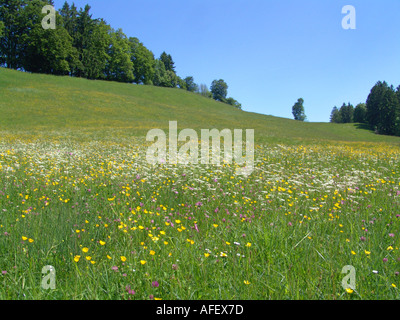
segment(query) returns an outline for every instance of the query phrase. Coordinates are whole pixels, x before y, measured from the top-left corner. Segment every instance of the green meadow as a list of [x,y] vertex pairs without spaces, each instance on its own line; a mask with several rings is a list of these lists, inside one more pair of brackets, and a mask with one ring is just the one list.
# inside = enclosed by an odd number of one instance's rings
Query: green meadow
[[[360,124],[309,123],[246,112],[183,90],[26,73],[0,68],[0,300],[120,299],[145,300],[213,299],[302,300],[399,299],[400,245],[400,137],[377,135]],[[175,165],[167,163],[150,165],[145,158],[147,148],[146,133],[155,127],[168,131],[169,121],[178,121],[178,129],[255,129],[255,156],[254,171],[249,177],[235,176],[236,164],[206,165]],[[351,266],[355,281],[348,281],[349,270],[345,266]],[[41,272],[44,266],[52,266],[54,273]]]
[[12,132],[24,132],[36,134],[51,132],[57,133],[65,131],[74,135],[78,131],[96,135],[111,131],[119,131],[122,135],[144,137],[149,129],[156,128],[168,130],[168,121],[177,120],[179,129],[190,128],[196,129],[209,128],[223,129],[228,128],[250,128],[256,131],[255,139],[262,142],[295,141],[377,142],[399,145],[400,139],[396,137],[377,135],[358,124],[310,123],[246,112],[201,96],[175,88],[167,88],[126,84],[111,82],[44,75],[23,73],[2,68],[0,73],[1,107],[0,129]]

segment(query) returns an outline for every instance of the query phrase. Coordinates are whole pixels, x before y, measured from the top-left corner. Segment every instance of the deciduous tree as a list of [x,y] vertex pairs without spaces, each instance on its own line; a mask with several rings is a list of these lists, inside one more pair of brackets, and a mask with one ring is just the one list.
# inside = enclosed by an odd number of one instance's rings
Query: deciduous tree
[[299,98],[292,108],[292,113],[294,117],[295,120],[301,121],[305,121],[306,119],[305,110],[303,104],[304,104],[304,100],[305,99]]
[[62,25],[61,16],[56,12],[56,29],[43,29],[41,22],[46,14],[42,14],[42,9],[48,2],[37,0],[31,0],[25,8],[23,14],[25,18],[25,28],[27,31],[21,38],[21,49],[24,53],[20,60],[21,65],[24,70],[32,72],[53,74],[60,75],[68,75],[70,71],[68,59],[70,59],[73,53],[72,40],[66,29]]
[[206,84],[200,84],[198,92],[199,92],[199,94],[203,96],[208,98],[212,98],[212,94],[209,90]]
[[153,80],[155,72],[155,61],[154,54],[141,43],[138,38],[134,37],[129,37],[130,52],[131,60],[133,64],[133,71],[135,79],[134,82],[138,84],[142,84],[149,85],[153,84]]
[[186,90],[191,92],[195,92],[198,91],[198,85],[194,82],[194,78],[191,76],[189,76],[184,79],[186,86]]
[[105,70],[107,80],[131,83],[134,79],[133,69],[133,65],[130,54],[129,42],[126,36],[121,29],[115,30],[111,29],[109,35],[110,33],[110,43],[109,48],[107,54],[109,58],[108,59]]
[[228,87],[227,83],[222,79],[218,80],[214,80],[211,85],[210,90],[212,94],[213,99],[217,101],[225,102],[226,100],[227,93]]
[[242,109],[242,106],[238,101],[231,97],[230,97],[226,99],[226,103],[235,107],[239,109]]

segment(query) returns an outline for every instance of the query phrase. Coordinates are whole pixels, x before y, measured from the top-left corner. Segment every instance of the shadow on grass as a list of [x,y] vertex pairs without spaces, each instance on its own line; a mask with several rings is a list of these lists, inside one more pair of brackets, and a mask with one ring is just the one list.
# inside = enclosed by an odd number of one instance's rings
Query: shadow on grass
[[374,132],[370,125],[365,123],[355,123],[356,130],[357,129],[367,130],[373,132]]

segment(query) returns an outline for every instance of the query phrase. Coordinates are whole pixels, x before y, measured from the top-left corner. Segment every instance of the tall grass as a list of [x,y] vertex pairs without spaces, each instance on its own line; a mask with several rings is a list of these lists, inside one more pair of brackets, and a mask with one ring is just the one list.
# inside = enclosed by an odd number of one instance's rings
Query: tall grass
[[[379,136],[353,125],[303,123],[243,112],[196,95],[177,90],[28,74],[0,69],[0,284],[0,299],[370,299],[399,299],[399,207],[400,185],[398,138]],[[255,170],[248,178],[235,176],[235,164],[189,166],[164,164],[153,166],[147,163],[145,155],[149,143],[145,141],[146,130],[156,127],[168,130],[168,120],[178,120],[178,128],[254,128],[256,133]],[[343,267],[351,264],[356,272],[355,289],[346,291],[342,285]],[[42,267],[51,265],[55,270],[55,290],[43,287]]]
[[[148,165],[143,156],[144,143],[138,140],[131,144],[130,139],[117,142],[52,142],[39,141],[1,144],[0,155],[2,187],[0,191],[0,268],[2,272],[0,297],[4,299],[333,299],[398,299],[399,247],[399,192],[398,150],[382,146],[367,149],[345,146],[293,145],[267,146],[259,145],[256,150],[256,170],[247,180],[234,175],[234,167],[160,165],[155,167]],[[352,265],[357,271],[355,292],[347,293],[342,286],[342,267]],[[42,289],[42,267],[52,265],[56,271],[56,290]]]

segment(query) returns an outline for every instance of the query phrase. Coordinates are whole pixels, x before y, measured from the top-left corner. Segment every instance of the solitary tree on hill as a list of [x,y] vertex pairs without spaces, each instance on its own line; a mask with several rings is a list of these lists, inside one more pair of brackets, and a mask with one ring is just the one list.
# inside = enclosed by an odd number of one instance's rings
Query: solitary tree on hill
[[304,101],[302,98],[299,98],[298,100],[292,108],[292,113],[294,117],[295,120],[301,121],[305,121],[306,119],[306,117],[304,107],[303,105]]

